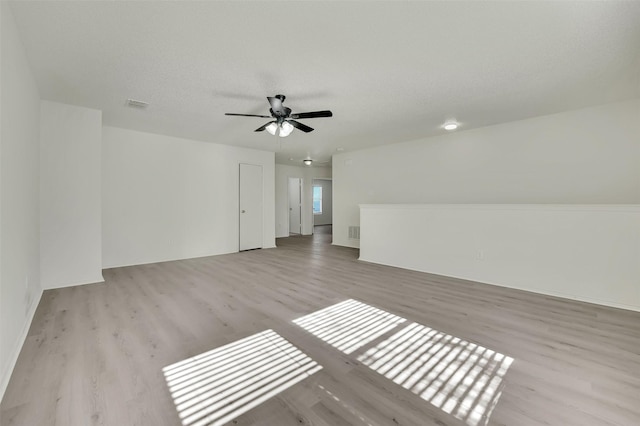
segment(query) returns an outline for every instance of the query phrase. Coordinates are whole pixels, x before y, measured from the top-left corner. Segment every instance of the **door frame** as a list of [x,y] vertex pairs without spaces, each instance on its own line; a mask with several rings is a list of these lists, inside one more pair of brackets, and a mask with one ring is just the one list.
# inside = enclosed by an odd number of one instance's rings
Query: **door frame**
[[[313,190],[314,182],[318,180],[330,181],[331,183],[333,180],[332,176],[328,178],[324,177],[321,177],[317,178],[313,178],[311,182],[311,202],[312,200],[310,207],[311,211],[312,223],[312,235],[314,234],[315,230],[315,215],[313,211]],[[331,194],[332,202],[332,207],[333,205],[333,188],[332,189]],[[333,215],[333,210],[332,212],[332,217]],[[323,192],[323,196],[324,198],[324,194]],[[333,183],[332,186],[333,187]]]
[[[238,162],[238,208],[237,212],[238,216],[238,252],[241,252],[242,242],[242,221],[241,217],[242,213],[242,198],[241,194],[242,184],[242,165],[244,165],[260,167],[261,171],[261,184],[260,193],[262,210],[260,215],[261,227],[261,234],[260,239],[261,243],[259,248],[264,248],[264,195],[265,191],[264,172],[264,165],[244,162]],[[248,251],[252,249],[244,249]]]
[[292,231],[290,230],[291,224],[291,214],[290,210],[291,200],[291,195],[289,189],[289,183],[291,179],[297,179],[299,182],[299,186],[300,212],[300,233],[297,235],[303,235],[303,212],[302,208],[303,200],[303,192],[304,178],[300,177],[292,176],[288,176],[287,179],[287,235],[290,236]]

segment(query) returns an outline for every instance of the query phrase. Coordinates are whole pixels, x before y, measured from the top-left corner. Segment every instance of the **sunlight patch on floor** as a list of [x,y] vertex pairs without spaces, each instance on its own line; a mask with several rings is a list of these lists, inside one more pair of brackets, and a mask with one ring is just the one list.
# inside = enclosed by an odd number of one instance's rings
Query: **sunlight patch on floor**
[[[463,421],[470,426],[486,425],[492,412],[500,397],[503,380],[514,358],[417,323],[407,323],[405,319],[355,300],[350,299],[292,321],[348,355],[361,347],[364,352],[356,358],[365,365],[447,413]],[[363,347],[378,338],[385,339],[369,349]],[[402,327],[389,337],[384,338],[384,334],[391,331],[396,327]]]
[[411,323],[405,328],[358,357],[359,361],[439,408],[472,426],[477,426],[486,423],[500,395],[502,380],[514,359],[478,345],[416,323]]
[[163,369],[166,381],[175,404],[183,426],[221,425],[226,423],[291,386],[319,371],[322,367],[271,329],[168,366]]
[[293,322],[346,354],[350,354],[362,346],[372,341],[406,320],[402,318],[355,300],[350,299],[345,301],[297,319]]

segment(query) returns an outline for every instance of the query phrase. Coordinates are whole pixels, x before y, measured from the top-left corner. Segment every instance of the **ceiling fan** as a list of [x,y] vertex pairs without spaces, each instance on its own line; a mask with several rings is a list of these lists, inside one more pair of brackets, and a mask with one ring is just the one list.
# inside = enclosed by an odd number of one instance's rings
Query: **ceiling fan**
[[267,130],[272,135],[276,135],[277,132],[280,137],[286,137],[296,128],[306,133],[313,131],[314,129],[295,120],[302,119],[324,117],[332,117],[332,112],[328,110],[310,112],[296,113],[292,114],[290,108],[283,106],[283,103],[286,97],[280,94],[273,97],[267,97],[270,105],[270,112],[271,116],[262,115],[231,113],[225,113],[225,115],[234,116],[256,117],[265,118],[271,118],[275,119],[256,129],[256,132]]
[[303,164],[307,166],[311,166],[313,164],[319,165],[320,164],[325,164],[330,163],[331,159],[323,161],[316,160],[311,158],[312,157],[307,156],[307,157],[300,159],[293,158],[293,157],[289,158],[289,161],[299,161],[303,163]]

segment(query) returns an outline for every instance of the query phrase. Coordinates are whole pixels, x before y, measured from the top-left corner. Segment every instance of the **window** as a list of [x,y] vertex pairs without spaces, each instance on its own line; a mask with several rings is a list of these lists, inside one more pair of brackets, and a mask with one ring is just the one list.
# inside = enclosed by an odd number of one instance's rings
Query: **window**
[[322,214],[322,186],[313,186],[313,213],[316,214]]

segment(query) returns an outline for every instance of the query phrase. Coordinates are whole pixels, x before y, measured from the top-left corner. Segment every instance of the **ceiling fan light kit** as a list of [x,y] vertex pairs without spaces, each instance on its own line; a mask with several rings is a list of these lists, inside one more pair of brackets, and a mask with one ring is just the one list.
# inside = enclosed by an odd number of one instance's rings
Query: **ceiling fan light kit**
[[276,123],[275,122],[271,122],[271,123],[267,125],[265,129],[268,130],[266,131],[272,135],[275,135],[278,129],[278,127]]
[[281,137],[286,137],[296,128],[306,133],[313,131],[314,129],[295,120],[301,119],[325,117],[332,117],[332,112],[328,110],[299,113],[292,114],[290,108],[282,106],[286,97],[283,95],[277,95],[274,97],[267,97],[270,105],[270,112],[271,116],[250,114],[226,113],[224,115],[249,117],[272,118],[276,120],[269,122],[255,130],[257,132],[267,130],[268,133],[275,136],[277,134]]
[[308,166],[310,166],[312,164],[313,160],[309,159],[305,159],[304,161],[303,159],[303,163]]
[[293,125],[288,122],[284,121],[281,125],[280,127],[280,131],[279,136],[281,137],[285,137],[289,135],[293,130],[294,129]]

